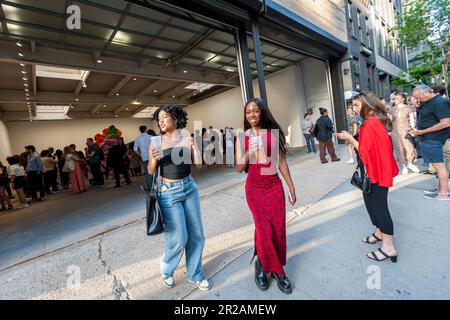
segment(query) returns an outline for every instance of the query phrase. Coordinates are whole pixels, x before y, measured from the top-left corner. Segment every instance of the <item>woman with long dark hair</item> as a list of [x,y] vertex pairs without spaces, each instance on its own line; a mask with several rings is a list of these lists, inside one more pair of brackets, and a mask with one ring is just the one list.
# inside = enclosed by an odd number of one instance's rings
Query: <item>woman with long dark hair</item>
[[244,109],[244,126],[245,130],[244,141],[240,140],[236,146],[237,164],[235,169],[239,172],[249,169],[245,187],[247,202],[252,213],[255,225],[254,250],[254,257],[258,256],[255,262],[255,282],[260,289],[265,290],[269,287],[268,274],[277,280],[278,289],[289,295],[292,291],[291,284],[283,269],[286,264],[286,209],[284,189],[278,171],[282,174],[289,188],[289,201],[293,206],[296,202],[295,188],[292,181],[286,159],[287,149],[285,136],[283,131],[271,113],[264,100],[256,98],[247,102]]
[[364,202],[375,230],[371,235],[362,239],[363,243],[375,244],[379,241],[383,241],[381,247],[376,251],[367,253],[367,258],[377,261],[382,261],[389,258],[393,262],[397,262],[397,258],[398,254],[394,246],[393,240],[394,228],[393,223],[388,206],[388,193],[389,189],[393,184],[393,178],[398,174],[399,170],[393,155],[392,141],[388,133],[392,128],[392,122],[389,117],[385,106],[373,93],[360,93],[352,99],[362,106],[360,113],[364,121],[359,134],[359,142],[350,134],[344,131],[335,135],[340,139],[347,141],[352,144],[359,153],[361,159],[364,164],[366,171],[371,183],[371,189],[370,193],[363,193]]
[[149,150],[149,157],[148,172],[153,175],[159,165],[160,176],[156,186],[160,192],[159,201],[165,225],[164,235],[165,243],[164,253],[160,261],[160,266],[163,283],[167,287],[171,288],[175,285],[173,275],[185,251],[186,255],[186,270],[188,282],[194,284],[201,290],[209,290],[211,286],[208,280],[204,278],[202,267],[202,257],[205,239],[200,207],[200,199],[197,186],[191,175],[192,159],[196,165],[201,165],[201,154],[193,140],[185,128],[187,124],[187,114],[181,107],[173,105],[167,105],[159,108],[154,112],[153,117],[158,123],[161,132],[160,141],[157,136],[153,138]]

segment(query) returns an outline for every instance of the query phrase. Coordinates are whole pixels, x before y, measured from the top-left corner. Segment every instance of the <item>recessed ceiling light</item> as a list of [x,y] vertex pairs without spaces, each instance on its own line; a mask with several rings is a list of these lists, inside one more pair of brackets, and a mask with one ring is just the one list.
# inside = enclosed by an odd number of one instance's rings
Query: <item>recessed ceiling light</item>
[[20,72],[23,74],[27,74],[27,72],[23,70]]
[[138,79],[135,77],[134,76],[133,81],[136,81]]
[[74,109],[74,106],[70,106],[71,109]]
[[28,81],[28,78],[25,77],[21,78],[25,81]]
[[26,96],[29,97],[29,93],[26,93]]
[[30,98],[28,97],[26,97],[26,100],[30,100]]
[[127,106],[126,110],[128,111],[129,109]]
[[153,92],[156,93],[159,91],[155,89]]
[[184,70],[183,73],[185,73],[185,74],[189,72],[186,70]]
[[103,105],[103,108],[106,108],[106,105]]
[[101,65],[102,61],[101,59],[97,59],[97,63],[100,63]]
[[16,44],[18,47],[22,47],[22,45],[20,41],[17,41]]
[[75,98],[75,101],[79,101],[79,98]]
[[114,95],[118,96],[121,94],[117,93]]
[[27,87],[29,86],[28,83],[24,83],[24,86]]
[[27,88],[23,89],[27,92],[30,90]]
[[24,57],[24,55],[20,52],[17,54],[21,57]]
[[20,64],[21,67],[25,67],[25,64],[21,63]]
[[172,95],[172,98],[176,98],[176,96],[174,95]]

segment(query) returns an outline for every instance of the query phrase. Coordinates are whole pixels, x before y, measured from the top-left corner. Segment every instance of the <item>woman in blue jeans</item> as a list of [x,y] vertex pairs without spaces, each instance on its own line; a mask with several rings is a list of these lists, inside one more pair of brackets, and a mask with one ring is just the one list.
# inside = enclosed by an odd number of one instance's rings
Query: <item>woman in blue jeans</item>
[[148,169],[149,173],[154,174],[158,164],[160,171],[160,177],[157,183],[160,191],[159,203],[162,210],[165,227],[164,235],[165,241],[165,249],[160,261],[161,274],[164,285],[170,288],[174,286],[173,274],[180,262],[185,251],[186,257],[186,269],[188,282],[195,284],[202,290],[210,290],[210,283],[204,277],[202,270],[202,255],[205,242],[205,238],[201,216],[199,195],[197,186],[191,175],[191,164],[193,159],[195,164],[201,165],[202,161],[200,152],[190,135],[185,129],[187,122],[187,113],[180,107],[173,105],[163,106],[156,110],[153,116],[158,123],[161,133],[161,146],[153,139],[149,152],[149,162]]

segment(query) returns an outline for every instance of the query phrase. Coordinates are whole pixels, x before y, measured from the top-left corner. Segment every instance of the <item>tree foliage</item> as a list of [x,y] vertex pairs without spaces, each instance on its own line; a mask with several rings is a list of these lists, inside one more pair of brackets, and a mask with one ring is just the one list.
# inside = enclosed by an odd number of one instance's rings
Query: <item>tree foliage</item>
[[449,84],[450,41],[449,37],[450,31],[450,0],[407,0],[403,2],[403,14],[397,18],[397,25],[394,29],[399,38],[399,42],[409,48],[421,49],[422,53],[419,57],[420,64],[411,66],[410,73],[411,78],[424,83],[428,81],[444,82],[447,88]]

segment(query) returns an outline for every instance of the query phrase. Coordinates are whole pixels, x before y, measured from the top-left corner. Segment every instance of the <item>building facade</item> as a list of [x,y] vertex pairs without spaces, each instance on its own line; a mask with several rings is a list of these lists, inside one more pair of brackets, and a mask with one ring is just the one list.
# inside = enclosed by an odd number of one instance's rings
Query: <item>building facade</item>
[[380,97],[388,97],[395,88],[392,84],[392,77],[398,75],[403,71],[407,71],[407,66],[406,51],[405,47],[399,45],[398,40],[393,31],[396,21],[396,17],[401,14],[401,4],[400,0],[346,0],[346,8],[349,51],[344,63],[344,75],[347,79],[344,85],[346,92],[363,91],[371,91],[376,93]]

